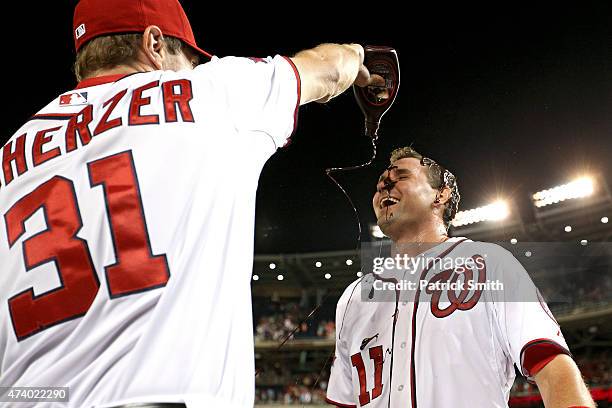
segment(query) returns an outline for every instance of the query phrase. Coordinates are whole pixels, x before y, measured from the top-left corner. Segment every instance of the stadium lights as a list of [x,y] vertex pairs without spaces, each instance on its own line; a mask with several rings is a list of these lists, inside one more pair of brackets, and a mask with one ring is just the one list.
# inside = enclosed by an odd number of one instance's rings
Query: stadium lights
[[602,217],[601,220],[601,222],[605,224],[608,223],[609,219],[608,221],[608,217]]
[[269,266],[270,269],[273,270],[276,268],[276,264],[274,263],[270,263]]
[[351,259],[347,259],[346,261],[346,265],[349,266],[350,266],[354,263],[353,262]]
[[595,184],[593,178],[589,177],[581,177],[569,183],[538,192],[533,194],[532,198],[535,206],[538,208],[553,204],[567,200],[586,197],[592,195],[595,188]]
[[564,228],[565,232],[570,232],[572,231],[572,227],[568,225],[569,226],[567,226]]
[[510,241],[512,245],[514,245],[518,242],[516,238],[512,238]]
[[318,268],[322,267],[322,263],[320,261],[316,261],[318,262],[315,262],[315,266]]
[[370,230],[371,234],[374,238],[378,238],[381,239],[386,237],[378,225],[372,225]]
[[328,280],[331,278],[331,274],[330,273],[326,273],[324,276],[325,279]]
[[284,277],[282,274],[279,274],[277,277],[278,280],[281,281],[285,278]]
[[255,276],[254,274],[252,278],[254,281],[258,281],[259,280],[259,276],[255,274]]
[[364,274],[360,271],[358,271],[356,275],[358,277],[362,277],[363,275]]
[[588,240],[584,239],[580,241],[580,242],[582,246],[586,246],[588,244]]
[[508,204],[505,200],[499,200],[486,206],[458,212],[452,222],[453,227],[458,227],[484,221],[498,221],[506,219],[510,215],[510,210]]

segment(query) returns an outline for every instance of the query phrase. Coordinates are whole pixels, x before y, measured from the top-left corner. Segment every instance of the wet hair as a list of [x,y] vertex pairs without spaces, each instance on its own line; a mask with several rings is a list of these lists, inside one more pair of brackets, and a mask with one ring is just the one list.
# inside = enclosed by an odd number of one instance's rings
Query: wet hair
[[390,157],[390,164],[392,165],[398,160],[406,158],[415,158],[419,160],[422,165],[427,167],[427,174],[429,183],[432,188],[441,191],[444,187],[448,187],[451,192],[449,200],[447,201],[443,215],[443,220],[446,228],[448,229],[458,210],[460,198],[456,177],[448,170],[433,160],[420,154],[411,147],[407,146],[393,150]]

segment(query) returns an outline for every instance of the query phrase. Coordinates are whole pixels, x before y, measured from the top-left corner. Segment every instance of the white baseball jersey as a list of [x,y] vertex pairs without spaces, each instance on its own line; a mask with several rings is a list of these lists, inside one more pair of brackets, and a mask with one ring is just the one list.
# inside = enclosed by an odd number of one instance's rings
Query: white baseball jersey
[[[295,126],[300,86],[297,70],[289,59],[280,56],[264,59],[216,58],[192,71],[161,71],[89,79],[57,98],[19,129],[3,148],[0,197],[0,386],[48,386],[69,387],[70,407],[97,407],[136,402],[185,402],[187,406],[252,407],[254,396],[254,353],[250,285],[252,265],[256,190],[260,172],[268,157],[286,143]],[[54,402],[37,406],[62,406]]]
[[[372,288],[375,280],[371,273],[349,285],[338,302],[336,318],[336,350],[327,392],[327,402],[341,407],[462,408],[507,407],[510,390],[515,378],[514,364],[530,379],[540,366],[559,353],[570,354],[559,327],[543,300],[538,302],[539,293],[521,265],[508,251],[494,244],[468,241],[463,238],[452,238],[421,255],[432,258],[471,259],[475,261],[464,270],[463,275],[439,262],[431,262],[418,270],[413,281],[425,283],[412,293],[411,301],[392,295],[392,301],[370,301],[362,297],[362,290]],[[471,290],[469,283],[462,288],[440,285],[459,281],[476,283]],[[489,282],[489,289],[478,290],[476,284]],[[496,282],[507,285],[502,292]],[[395,324],[393,318],[397,304],[397,314]]]

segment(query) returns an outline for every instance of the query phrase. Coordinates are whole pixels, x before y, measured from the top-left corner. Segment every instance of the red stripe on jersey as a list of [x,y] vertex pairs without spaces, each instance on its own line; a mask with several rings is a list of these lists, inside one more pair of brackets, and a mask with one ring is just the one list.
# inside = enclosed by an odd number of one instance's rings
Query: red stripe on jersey
[[37,114],[33,116],[32,116],[30,120],[34,120],[38,119],[45,120],[59,120],[70,119],[74,116],[78,114],[78,112],[76,113],[55,113]]
[[[416,333],[416,320],[419,302],[420,290],[419,286],[416,291],[415,299],[413,304],[412,325],[411,357],[410,366],[411,401],[411,408],[417,408],[416,389],[416,380],[415,357]],[[468,239],[463,239],[458,241],[446,250],[437,256],[436,258],[444,258],[461,243]],[[420,278],[422,282],[429,271],[434,264],[434,262],[430,262],[422,272]]]
[[530,371],[530,375],[535,376],[543,368],[550,362],[555,358],[556,358],[558,354],[554,354],[556,355],[552,355],[537,363],[532,367]]
[[291,66],[293,70],[296,77],[297,83],[297,101],[294,113],[294,123],[293,130],[290,137],[287,140],[287,141],[283,147],[288,146],[291,142],[291,138],[295,132],[297,127],[298,119],[298,114],[300,105],[301,97],[301,80],[298,69],[290,58],[283,56],[285,59]]
[[346,404],[339,403],[332,400],[326,397],[325,400],[328,404],[334,405],[341,408],[356,408],[356,405]]
[[87,88],[88,87],[95,86],[103,84],[115,82],[131,74],[117,74],[113,75],[109,75],[96,77],[85,79],[79,82],[75,89]]
[[539,290],[536,291],[536,292],[540,305],[546,314],[553,320],[556,325],[560,328],[559,324],[550,310],[547,305],[545,300],[541,294]]
[[571,353],[562,346],[551,339],[543,338],[530,341],[522,348],[520,355],[523,371],[526,377],[533,377],[548,363],[555,357],[560,354],[565,354],[571,357]]

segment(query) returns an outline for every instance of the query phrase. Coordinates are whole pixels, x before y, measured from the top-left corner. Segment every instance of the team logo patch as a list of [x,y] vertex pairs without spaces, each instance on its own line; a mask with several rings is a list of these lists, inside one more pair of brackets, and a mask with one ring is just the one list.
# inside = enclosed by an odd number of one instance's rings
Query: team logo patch
[[87,104],[87,98],[88,92],[72,92],[67,94],[61,95],[59,99],[59,106],[70,106],[83,105]]
[[[444,282],[449,283],[458,283],[460,274],[465,277],[464,284],[458,286],[462,288],[458,291],[451,288],[445,289],[431,289],[427,286],[426,293],[431,295],[431,311],[434,316],[438,318],[443,318],[448,316],[457,310],[466,311],[471,309],[478,303],[483,291],[482,289],[470,290],[465,283],[471,281],[475,283],[484,284],[486,281],[486,265],[482,256],[475,254],[472,258],[474,261],[475,271],[469,268],[463,268],[459,274],[454,268],[435,274],[428,283]],[[440,307],[441,300],[445,303],[450,303],[445,307]],[[476,271],[477,278],[473,275]],[[442,299],[445,291],[445,299]]]
[[75,33],[76,39],[78,39],[82,37],[86,32],[86,29],[85,24],[81,24],[75,29]]

